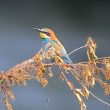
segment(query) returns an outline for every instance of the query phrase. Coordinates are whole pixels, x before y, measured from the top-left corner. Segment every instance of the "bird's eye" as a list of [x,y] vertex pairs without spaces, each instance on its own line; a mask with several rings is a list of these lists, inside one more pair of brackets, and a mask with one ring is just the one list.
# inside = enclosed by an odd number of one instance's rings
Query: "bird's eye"
[[49,35],[50,37],[50,33],[46,33],[48,37]]
[[50,33],[46,32],[42,32],[48,36],[50,36]]

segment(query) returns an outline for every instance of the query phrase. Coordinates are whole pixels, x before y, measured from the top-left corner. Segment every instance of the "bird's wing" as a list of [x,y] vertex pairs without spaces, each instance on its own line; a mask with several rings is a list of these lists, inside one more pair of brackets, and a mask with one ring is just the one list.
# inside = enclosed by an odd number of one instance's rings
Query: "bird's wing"
[[66,64],[68,64],[72,63],[72,62],[68,55],[67,54],[66,50],[65,49],[58,39],[54,40],[51,41],[53,48],[54,46],[55,52]]

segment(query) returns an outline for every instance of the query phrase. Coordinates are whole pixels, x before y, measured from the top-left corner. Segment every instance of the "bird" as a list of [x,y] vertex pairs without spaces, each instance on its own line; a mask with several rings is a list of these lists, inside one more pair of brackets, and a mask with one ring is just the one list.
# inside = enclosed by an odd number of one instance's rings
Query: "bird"
[[[57,56],[60,60],[61,58],[62,64],[73,64],[72,60],[70,58],[67,53],[65,48],[64,47],[58,39],[55,34],[53,30],[48,28],[44,28],[38,29],[40,28],[33,28],[36,29],[40,34],[40,36],[42,40],[42,45],[45,52],[49,51],[50,49],[54,49],[52,51],[56,57]],[[52,56],[52,53],[51,54]]]

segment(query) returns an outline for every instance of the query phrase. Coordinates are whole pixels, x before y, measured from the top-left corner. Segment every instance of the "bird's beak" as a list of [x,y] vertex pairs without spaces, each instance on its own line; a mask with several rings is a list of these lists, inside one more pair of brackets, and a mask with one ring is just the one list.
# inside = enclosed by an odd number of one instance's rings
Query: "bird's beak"
[[46,38],[44,34],[43,35],[43,30],[38,28],[32,28],[38,31],[39,33],[40,31],[40,37],[42,38]]
[[36,28],[32,28],[40,32],[43,32],[42,29]]

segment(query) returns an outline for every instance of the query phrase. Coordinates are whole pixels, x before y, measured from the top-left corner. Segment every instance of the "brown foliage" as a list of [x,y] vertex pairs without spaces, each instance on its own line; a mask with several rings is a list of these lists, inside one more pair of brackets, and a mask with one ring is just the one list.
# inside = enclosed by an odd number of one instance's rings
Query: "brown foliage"
[[[9,71],[1,72],[0,77],[0,88],[3,95],[3,102],[8,110],[12,110],[12,108],[9,102],[8,103],[8,98],[14,100],[14,97],[11,91],[11,87],[18,85],[26,85],[26,81],[33,79],[37,80],[40,83],[41,87],[45,87],[48,83],[48,78],[54,77],[51,67],[58,66],[61,72],[58,76],[60,79],[66,81],[67,84],[70,89],[76,97],[80,105],[81,109],[82,110],[86,110],[86,106],[83,100],[84,96],[87,100],[90,94],[89,87],[94,87],[95,83],[97,82],[104,88],[104,92],[107,96],[110,92],[110,85],[101,80],[100,75],[102,72],[105,77],[105,80],[110,80],[110,58],[108,57],[98,58],[96,55],[96,43],[90,36],[85,46],[87,50],[88,61],[87,62],[83,62],[77,63],[73,65],[69,64],[63,64],[63,62],[61,58],[55,55],[53,57],[54,63],[50,63],[46,64],[45,61],[51,59],[50,55],[54,48],[52,48],[47,52],[45,53],[42,49],[35,55],[30,59],[23,62],[8,70]],[[79,84],[80,84],[82,88],[76,88],[74,84],[68,78],[67,80],[66,74],[71,74],[71,77],[74,77]],[[99,64],[102,66],[98,67],[98,65]],[[70,67],[72,66],[73,68]]]

